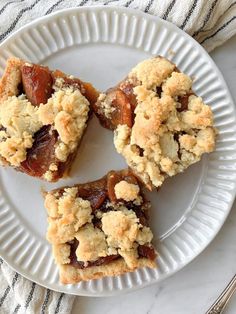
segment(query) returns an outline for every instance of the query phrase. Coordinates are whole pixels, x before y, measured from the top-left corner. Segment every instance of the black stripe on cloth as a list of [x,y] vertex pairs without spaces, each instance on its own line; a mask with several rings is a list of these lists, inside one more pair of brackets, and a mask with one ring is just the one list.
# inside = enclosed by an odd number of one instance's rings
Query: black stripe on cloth
[[147,13],[152,5],[154,1],[155,0],[150,0],[145,9],[144,12]]
[[42,305],[41,314],[45,314],[46,307],[47,307],[51,292],[48,288],[46,294],[45,299]]
[[65,0],[60,0],[58,1],[51,6],[46,12],[45,15],[47,15],[51,13],[60,3],[64,1]]
[[[231,4],[224,13],[225,14],[230,8],[236,4],[236,2],[235,2],[231,3]],[[222,15],[221,14],[221,16],[222,16]]]
[[1,299],[0,300],[0,308],[2,306],[6,298],[9,293],[11,288],[10,287],[8,284],[7,288],[6,288],[4,293]]
[[[225,13],[222,13],[218,19],[219,21],[222,17],[223,16],[224,16],[227,11],[231,9],[235,4],[236,6],[236,1],[232,3],[231,4],[224,12]],[[212,30],[212,29],[213,28],[209,29],[204,30],[204,31],[208,31],[208,32]]]
[[168,17],[168,16],[175,4],[176,0],[173,0],[169,5],[167,9],[163,15],[162,18],[166,20]]
[[104,5],[107,5],[113,2],[117,2],[121,0],[110,0],[105,2],[104,1]]
[[[226,12],[227,12],[236,4],[236,0],[235,2],[231,3],[229,7],[224,11],[224,13],[221,14],[219,18],[218,16],[218,22],[222,17],[223,16],[227,13]],[[207,29],[204,31],[211,31],[213,27],[211,29]]]
[[25,303],[25,309],[27,309],[33,297],[33,296],[35,289],[36,285],[33,281],[31,288],[31,289]]
[[14,287],[19,277],[19,274],[17,273],[15,273],[15,276],[13,278],[11,287],[14,289]]
[[12,280],[11,287],[9,284],[5,290],[3,295],[1,299],[0,300],[0,307],[2,306],[5,300],[11,289],[12,288],[14,288],[16,282],[19,277],[19,274],[17,273],[16,272]]
[[64,297],[64,293],[61,293],[59,298],[57,304],[55,311],[55,313],[53,314],[58,314],[59,312],[62,299]]
[[191,16],[194,11],[194,10],[196,7],[198,0],[194,0],[194,1],[184,21],[180,27],[181,29],[185,29],[184,28],[186,25]]
[[211,35],[205,38],[200,44],[202,44],[207,40],[212,38],[222,30],[229,25],[232,21],[236,19],[236,16],[233,16],[231,19],[224,24],[217,30]]
[[32,5],[21,10],[18,14],[16,18],[11,25],[7,30],[8,31],[6,31],[0,35],[0,41],[2,41],[6,36],[10,34],[10,33],[16,26],[18,22],[24,13],[28,11],[32,10],[32,8],[41,0],[36,0]]
[[216,5],[219,0],[214,0],[212,4],[210,9],[207,14],[201,27],[195,32],[194,33],[192,36],[196,36],[202,31],[209,20],[212,13]]
[[26,0],[22,0],[18,1],[11,1],[5,4],[0,10],[0,16],[10,4],[15,3],[23,2]]
[[129,0],[131,1],[126,2],[124,6],[127,7],[129,7],[132,2],[134,2],[134,0]]
[[13,312],[13,314],[17,313],[19,310],[21,306],[19,303],[15,308]]
[[4,264],[3,263],[3,259],[1,257],[0,259],[0,265]]
[[84,0],[78,5],[80,6],[84,6],[88,1],[89,0]]

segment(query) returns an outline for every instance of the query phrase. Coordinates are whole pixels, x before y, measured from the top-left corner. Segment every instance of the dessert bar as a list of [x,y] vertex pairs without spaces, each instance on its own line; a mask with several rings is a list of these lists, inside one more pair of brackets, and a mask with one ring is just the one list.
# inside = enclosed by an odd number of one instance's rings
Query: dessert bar
[[112,171],[100,180],[84,184],[79,184],[72,187],[65,187],[46,193],[45,198],[45,204],[48,214],[48,224],[47,239],[52,244],[54,257],[60,272],[60,279],[62,283],[75,283],[80,281],[101,278],[105,276],[113,276],[133,271],[138,268],[147,266],[152,268],[156,267],[156,253],[151,241],[153,237],[148,221],[149,202],[145,200],[141,187],[134,175],[128,170],[123,170],[118,172]]
[[114,142],[117,152],[123,155],[128,165],[150,190],[155,187],[160,187],[166,178],[182,172],[192,164],[200,160],[202,154],[212,152],[215,147],[216,132],[213,126],[213,114],[210,107],[204,103],[203,99],[195,94],[192,89],[193,82],[191,78],[178,70],[174,63],[160,56],[143,61],[134,67],[125,79],[116,86],[101,94],[93,108],[102,125],[106,128],[114,130]]
[[89,117],[90,105],[95,103],[98,93],[91,85],[71,76],[69,76],[58,70],[52,71],[47,67],[26,62],[16,58],[8,59],[5,71],[0,81],[0,163],[5,166],[10,166],[29,175],[50,181],[56,181],[67,174],[70,167],[75,156]]

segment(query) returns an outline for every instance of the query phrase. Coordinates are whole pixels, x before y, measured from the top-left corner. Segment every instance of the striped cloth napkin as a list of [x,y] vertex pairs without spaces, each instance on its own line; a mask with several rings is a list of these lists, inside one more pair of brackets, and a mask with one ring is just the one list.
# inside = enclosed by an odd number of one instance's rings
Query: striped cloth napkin
[[[131,0],[127,1],[121,0],[100,1],[80,0],[19,0],[12,1],[0,0],[0,42],[13,32],[22,26],[38,17],[43,16],[64,8],[92,5],[117,5],[134,8],[155,15],[172,22],[195,38],[199,43],[203,45],[208,52],[212,50],[223,43],[236,33],[236,1],[230,0],[183,0],[179,1],[175,0]],[[0,314],[19,313],[56,313],[70,313],[75,297],[51,291],[36,284],[31,282],[15,272],[0,258]]]

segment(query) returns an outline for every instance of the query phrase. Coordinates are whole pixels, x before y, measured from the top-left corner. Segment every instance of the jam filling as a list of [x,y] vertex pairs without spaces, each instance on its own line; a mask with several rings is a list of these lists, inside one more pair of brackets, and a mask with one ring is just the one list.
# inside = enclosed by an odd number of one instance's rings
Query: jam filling
[[24,89],[27,98],[31,103],[31,104],[35,106],[39,106],[42,102],[42,104],[46,104],[48,100],[51,96],[53,92],[53,88],[52,87],[53,83],[53,79],[51,73],[47,67],[45,67],[38,65],[30,65],[24,64],[21,69],[23,89]]
[[137,100],[133,90],[133,88],[136,86],[128,81],[123,81],[125,82],[120,84],[120,89],[126,96],[130,103],[132,111],[134,111],[137,105]]
[[124,80],[116,87],[109,89],[106,93],[107,101],[111,103],[111,108],[114,110],[110,114],[110,118],[104,117],[106,116],[99,112],[100,102],[93,104],[93,109],[95,113],[98,117],[103,127],[112,130],[116,129],[119,124],[124,125],[125,123],[128,127],[132,128],[134,121],[134,109],[136,108],[137,102],[135,94],[133,92],[134,85],[129,82]]
[[67,243],[70,245],[70,265],[77,268],[82,269],[90,267],[95,266],[105,265],[119,258],[121,256],[117,255],[110,255],[105,257],[101,257],[95,261],[82,262],[77,260],[76,254],[76,250],[79,244],[79,240],[75,239]]
[[154,260],[156,258],[156,254],[154,248],[146,245],[139,245],[138,248],[138,252],[139,256],[147,258],[151,260]]
[[[94,261],[82,262],[77,260],[76,251],[77,248],[80,242],[76,239],[73,240],[67,243],[68,244],[70,245],[70,258],[69,256],[70,261],[69,265],[70,265],[76,268],[83,269],[88,268],[94,266],[99,266],[108,264],[113,261],[118,259],[122,257],[119,254],[115,255],[110,255],[103,257],[101,257]],[[146,245],[139,245],[138,248],[138,253],[140,258],[146,258],[152,260],[156,259],[156,254],[154,248]]]
[[89,183],[78,186],[78,191],[77,196],[89,201],[91,205],[93,211],[101,207],[107,197],[106,180],[106,178],[102,178],[102,179]]
[[19,170],[23,171],[29,175],[41,177],[48,169],[50,164],[56,162],[55,151],[54,147],[57,141],[58,135],[56,130],[51,131],[51,126],[47,125],[49,126],[44,126],[38,131],[34,135],[34,140],[33,144],[31,148],[27,150],[27,156],[26,160],[21,163]]
[[188,108],[188,101],[190,96],[195,94],[193,92],[189,92],[188,94],[181,96],[178,97],[178,101],[181,105],[181,107],[176,110],[179,112],[186,111]]
[[108,176],[107,180],[107,184],[108,196],[111,201],[112,202],[116,203],[119,201],[116,197],[114,188],[117,183],[123,180],[124,180],[131,184],[137,184],[137,179],[132,175],[127,174],[125,176],[120,173],[113,171],[111,171]]
[[129,99],[123,91],[119,89],[116,89],[118,90],[113,91],[111,95],[112,98],[115,98],[112,100],[111,107],[116,110],[114,110],[111,114],[111,121],[113,126],[116,127],[120,124],[122,125],[126,124],[127,126],[131,128],[133,124],[133,117],[132,108]]
[[125,205],[129,210],[133,210],[134,211],[136,215],[139,219],[140,224],[142,224],[144,226],[148,226],[148,217],[149,219],[147,212],[147,211],[142,210],[142,206],[141,205],[139,206],[136,205],[132,202],[126,202]]
[[[132,129],[134,122],[135,116],[134,111],[137,105],[137,100],[133,88],[138,85],[134,78],[132,83],[126,78],[116,86],[107,90],[106,93],[106,99],[107,103],[111,103],[111,108],[115,109],[111,113],[109,118],[104,114],[100,112],[100,101],[94,104],[93,109],[103,127],[114,131],[119,124],[125,124]],[[188,109],[188,97],[194,94],[191,90],[187,95],[179,96],[177,100],[181,105],[177,110],[179,113]],[[162,91],[162,86],[157,86],[155,91],[160,99]],[[180,72],[176,66],[173,72]],[[140,155],[142,157],[142,151]]]
[[160,86],[158,87],[156,87],[156,93],[159,97],[160,99],[162,91],[162,87]]

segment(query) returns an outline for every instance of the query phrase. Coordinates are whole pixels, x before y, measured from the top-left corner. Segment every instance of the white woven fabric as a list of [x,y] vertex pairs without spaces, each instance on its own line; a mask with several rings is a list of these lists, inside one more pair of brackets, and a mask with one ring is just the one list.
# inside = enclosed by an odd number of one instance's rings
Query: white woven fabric
[[[0,0],[0,41],[4,40],[7,36],[22,26],[38,17],[43,16],[64,8],[79,6],[96,5],[102,4],[107,5],[119,5],[139,9],[145,12],[155,15],[172,22],[188,33],[201,43],[208,52],[212,50],[223,43],[236,33],[236,2],[232,0],[183,0],[179,1],[175,0],[131,0],[127,1],[121,0],[106,1],[78,0],[18,0],[12,1]],[[57,293],[41,287],[33,283],[14,272],[7,264],[0,259],[0,314],[19,313],[63,313],[68,314],[71,310],[74,297],[61,293]]]
[[127,1],[121,0],[109,0],[105,1],[97,0],[19,0],[14,1],[0,0],[0,42],[4,39],[11,33],[25,24],[37,18],[64,8],[79,6],[96,5],[102,4],[107,5],[119,5],[139,9],[145,12],[155,15],[172,22],[188,33],[201,43],[205,47],[208,52],[212,50],[223,43],[236,33],[236,2],[233,0],[183,0],[179,1],[175,0],[131,0]]
[[34,314],[44,314],[48,313],[52,314],[69,314],[73,305],[74,297],[63,293],[58,293],[42,287],[26,279],[14,271],[0,258],[0,314],[11,314],[16,313],[23,314],[27,313]]

